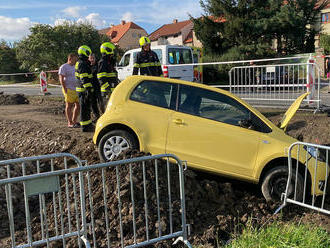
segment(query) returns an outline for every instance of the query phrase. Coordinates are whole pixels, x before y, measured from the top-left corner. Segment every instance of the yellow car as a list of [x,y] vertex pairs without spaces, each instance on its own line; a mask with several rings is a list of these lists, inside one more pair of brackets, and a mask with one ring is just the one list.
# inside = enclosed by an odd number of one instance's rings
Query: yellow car
[[[263,194],[267,200],[278,198],[285,189],[287,178],[287,148],[297,140],[285,134],[284,130],[305,97],[307,93],[299,97],[286,113],[279,128],[264,116],[260,112],[238,97],[226,91],[201,84],[166,78],[145,76],[130,76],[115,88],[108,103],[106,111],[97,122],[93,141],[98,147],[99,156],[102,161],[110,161],[126,149],[133,148],[153,154],[172,153],[178,156],[182,160],[186,160],[189,166],[193,168],[223,175],[229,177],[261,184]],[[325,180],[325,173],[314,173],[311,166],[307,166],[309,174],[307,180],[310,185],[314,185],[312,180],[316,179],[316,185]],[[298,192],[303,192],[303,173],[297,180]],[[302,161],[306,156],[306,151],[300,153],[298,161]],[[304,166],[302,162],[297,171],[304,173]],[[315,194],[322,194],[321,186],[316,190]],[[324,163],[319,162],[322,166],[326,167]],[[314,158],[309,160],[313,164]]]

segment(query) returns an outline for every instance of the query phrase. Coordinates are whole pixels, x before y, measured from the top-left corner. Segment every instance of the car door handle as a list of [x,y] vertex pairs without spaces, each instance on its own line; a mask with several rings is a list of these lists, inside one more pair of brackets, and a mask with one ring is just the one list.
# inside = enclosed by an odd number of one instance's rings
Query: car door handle
[[174,119],[173,122],[174,123],[178,125],[183,125],[184,123],[185,122],[181,119]]

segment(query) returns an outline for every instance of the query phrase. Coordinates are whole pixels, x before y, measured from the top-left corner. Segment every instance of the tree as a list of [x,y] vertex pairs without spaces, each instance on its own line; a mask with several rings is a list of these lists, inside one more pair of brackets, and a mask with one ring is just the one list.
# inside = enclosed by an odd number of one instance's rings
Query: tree
[[[320,12],[329,1],[325,0],[320,1],[316,0],[247,0],[201,0],[201,5],[205,12],[204,18],[193,19],[196,35],[202,42],[206,52],[211,52],[226,57],[232,58],[238,55],[240,59],[245,58],[259,58],[271,56],[278,54],[288,54],[308,52],[314,50],[314,37],[317,31],[314,25]],[[275,40],[277,44],[275,48],[273,44]]]
[[31,34],[16,44],[17,54],[18,60],[22,63],[21,67],[33,71],[37,68],[55,69],[65,62],[69,53],[77,53],[78,47],[82,45],[88,45],[95,54],[99,56],[99,48],[102,43],[109,40],[105,35],[100,35],[96,29],[90,24],[80,24],[67,22],[62,25],[54,26],[42,24],[38,24],[30,28]]
[[[0,42],[0,74],[6,74],[11,73],[20,72],[19,65],[19,64],[16,58],[16,53],[15,48],[11,47],[12,46],[3,40],[1,41]],[[10,76],[4,76],[0,78],[3,80],[10,80]]]
[[330,35],[322,34],[320,37],[320,45],[323,49],[324,47],[324,51],[327,55],[328,54],[330,53]]

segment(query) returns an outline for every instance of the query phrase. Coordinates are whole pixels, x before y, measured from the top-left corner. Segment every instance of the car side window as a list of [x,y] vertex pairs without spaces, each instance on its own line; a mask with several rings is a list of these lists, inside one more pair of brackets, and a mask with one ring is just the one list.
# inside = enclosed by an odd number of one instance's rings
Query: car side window
[[167,83],[159,81],[143,81],[134,89],[130,97],[130,100],[136,101],[148,104],[165,108],[170,108],[172,95],[173,97],[174,95],[174,85],[170,83]]
[[249,128],[249,123],[253,128],[255,130],[263,132],[263,129],[267,129],[266,125],[248,109],[236,100],[226,95],[216,92],[192,86],[180,85],[179,94],[179,102],[178,111],[185,113],[194,115],[224,123],[232,125],[244,127]]

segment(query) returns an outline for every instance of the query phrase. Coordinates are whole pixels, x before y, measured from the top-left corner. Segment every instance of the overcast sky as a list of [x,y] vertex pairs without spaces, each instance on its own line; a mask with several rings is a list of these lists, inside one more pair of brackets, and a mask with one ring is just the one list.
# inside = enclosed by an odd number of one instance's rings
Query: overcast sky
[[4,39],[8,41],[13,41],[21,39],[29,33],[29,28],[36,23],[56,25],[61,23],[66,20],[92,23],[95,27],[99,29],[107,27],[111,24],[117,25],[122,20],[134,22],[146,30],[149,34],[164,24],[170,23],[175,19],[181,21],[189,19],[189,14],[195,17],[200,16],[203,12],[198,0],[130,0],[120,0],[116,1],[110,0],[79,0],[55,0],[57,1],[35,0],[31,1],[27,0],[12,0],[10,1],[0,0],[0,40]]

